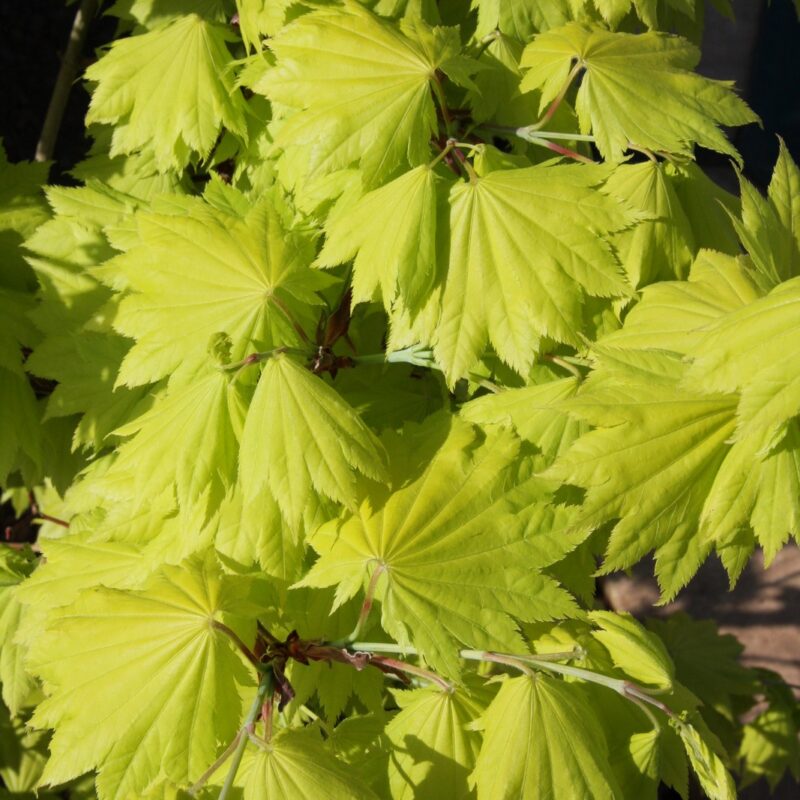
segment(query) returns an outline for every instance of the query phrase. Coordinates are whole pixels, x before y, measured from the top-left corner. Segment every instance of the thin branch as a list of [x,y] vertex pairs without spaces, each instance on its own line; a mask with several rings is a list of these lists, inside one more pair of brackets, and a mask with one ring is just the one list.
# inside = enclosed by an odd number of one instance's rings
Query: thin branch
[[550,105],[545,113],[538,122],[531,126],[532,129],[537,130],[543,128],[553,117],[566,96],[574,80],[583,68],[583,62],[577,61],[568,75],[559,93]]
[[44,521],[52,523],[65,528],[69,528],[69,522],[44,513],[39,512],[35,514],[35,521]]
[[[648,704],[658,709],[668,717],[675,718],[675,713],[645,689],[629,681],[614,678],[582,668],[556,663],[552,660],[560,655],[565,659],[580,657],[581,652],[580,648],[567,653],[535,655],[500,653],[486,651],[462,649],[458,652],[462,659],[504,664],[518,669],[527,674],[531,674],[528,665],[547,671],[601,685],[615,691],[630,701]],[[392,644],[365,642],[354,642],[350,649],[364,654],[386,652],[412,656],[420,655],[416,648]],[[396,667],[404,662],[394,662],[393,666]]]
[[215,629],[223,633],[231,639],[243,655],[255,666],[257,670],[261,671],[263,667],[261,662],[252,651],[232,629],[223,623],[217,620],[213,620],[211,626]]
[[478,60],[485,51],[496,41],[500,38],[501,32],[497,29],[481,39],[479,46],[473,57],[474,59]]
[[474,183],[479,179],[472,165],[468,160],[465,155],[457,145],[455,140],[450,139],[447,144],[452,144],[454,154],[467,174],[471,183]]
[[187,791],[191,796],[195,796],[205,785],[208,781],[234,752],[245,732],[242,728],[219,757],[201,776]]
[[568,157],[585,164],[596,164],[597,162],[592,159],[566,147],[557,144],[548,140],[537,137],[531,137],[528,141],[533,144],[543,147],[563,156]]
[[454,688],[452,684],[433,672],[406,662],[381,656],[372,656],[369,661],[370,665],[383,666],[395,671],[411,674],[438,685],[447,692],[453,692]]
[[55,144],[71,89],[78,72],[80,59],[86,39],[91,19],[96,15],[99,5],[99,0],[82,0],[74,19],[65,54],[56,80],[35,154],[35,160],[41,162],[51,160],[54,150]]
[[545,360],[557,365],[571,373],[578,381],[582,381],[584,376],[577,367],[560,357],[552,354],[545,354],[542,358]]
[[269,295],[269,301],[284,315],[303,342],[313,347],[313,343],[297,320],[283,301],[273,293]]
[[443,118],[447,135],[449,137],[452,131],[452,118],[449,111],[446,100],[443,87],[439,73],[436,71],[432,83],[433,92]]
[[381,563],[377,565],[373,572],[368,586],[355,628],[347,638],[343,644],[344,646],[358,639],[367,621],[374,601],[374,597],[380,577],[385,572],[385,565]]
[[240,361],[219,366],[218,369],[223,372],[235,372],[234,381],[241,370],[258,363],[269,360],[271,358],[285,353],[297,355],[301,355],[306,357],[311,356],[309,352],[296,348],[281,346],[268,351],[256,352],[250,354]]
[[232,787],[247,745],[249,735],[252,731],[252,727],[265,701],[270,703],[274,684],[273,670],[269,669],[264,672],[256,695],[238,735],[238,740],[232,754],[233,759],[224,783],[217,800],[227,800]]

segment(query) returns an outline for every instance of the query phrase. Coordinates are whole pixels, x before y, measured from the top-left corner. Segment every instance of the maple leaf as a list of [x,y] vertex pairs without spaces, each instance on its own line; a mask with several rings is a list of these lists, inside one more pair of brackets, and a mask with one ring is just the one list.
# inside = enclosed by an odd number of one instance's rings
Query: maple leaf
[[580,687],[538,674],[505,680],[482,718],[484,741],[471,779],[481,798],[488,800],[554,800],[565,797],[614,798],[622,795],[608,764],[606,740],[600,723],[589,705],[580,696]]
[[305,550],[305,543],[290,528],[283,518],[278,503],[269,492],[262,491],[254,498],[246,502],[238,485],[221,505],[218,519],[213,523],[216,530],[214,544],[219,553],[245,569],[257,564],[266,576],[288,584],[299,579],[303,570]]
[[790,420],[800,413],[800,356],[793,345],[800,333],[800,276],[780,284],[767,295],[727,314],[706,328],[687,354],[693,361],[687,378],[690,385],[709,392],[740,392],[741,398],[737,410],[738,422],[736,436],[740,440],[752,434],[761,434],[767,437],[763,452],[778,444],[785,434]]
[[119,447],[119,455],[109,474],[128,473],[132,476],[134,495],[144,503],[168,486],[174,485],[178,506],[188,511],[199,505],[212,510],[217,507],[236,480],[239,441],[247,412],[247,399],[244,390],[225,373],[208,367],[207,374],[199,374],[193,383],[177,387],[164,393],[150,410],[114,431],[116,435],[131,438]]
[[27,457],[38,464],[42,455],[42,432],[40,428],[40,413],[34,393],[23,368],[21,346],[33,344],[37,340],[36,332],[26,315],[34,306],[31,296],[25,293],[0,288],[0,407],[3,411],[0,418],[0,482],[5,483],[8,475],[20,466]]
[[377,796],[348,770],[345,765],[328,752],[323,746],[318,733],[312,729],[286,729],[279,732],[270,742],[269,747],[259,748],[246,754],[242,764],[243,800],[294,800],[298,798],[324,797],[333,800],[374,800]]
[[653,686],[663,691],[671,691],[675,668],[665,646],[659,638],[645,629],[630,614],[599,611],[589,613],[590,620],[598,626],[600,630],[594,631],[593,636],[602,643],[609,652],[615,665],[624,672],[638,682]]
[[734,219],[735,228],[755,267],[762,286],[766,289],[774,288],[778,283],[800,276],[800,171],[781,140],[778,158],[768,190],[768,195],[765,199],[750,182],[740,175],[740,182],[742,198],[741,220]]
[[163,774],[180,785],[197,778],[216,757],[218,741],[231,740],[240,721],[241,703],[237,686],[251,683],[241,659],[224,636],[212,624],[224,611],[235,612],[242,592],[211,560],[198,557],[178,567],[165,567],[140,592],[99,589],[85,591],[73,604],[50,612],[48,630],[37,638],[30,652],[30,667],[43,679],[48,697],[37,708],[31,723],[38,727],[55,727],[50,757],[41,782],[55,785],[97,767],[97,788],[99,800],[119,800],[141,795]]
[[734,800],[737,796],[736,788],[732,777],[725,767],[720,757],[700,734],[696,728],[687,722],[670,720],[671,724],[675,727],[684,745],[689,761],[693,768],[702,788],[710,800]]
[[436,198],[444,195],[442,185],[446,182],[428,166],[422,165],[380,188],[368,193],[343,214],[333,218],[327,227],[325,244],[316,262],[318,266],[331,267],[346,262],[355,256],[353,267],[353,303],[370,302],[379,286],[385,307],[390,311],[396,296],[409,311],[416,312],[421,308],[440,276],[438,267],[440,251],[442,221],[436,222],[440,204]]
[[472,6],[478,10],[476,37],[483,37],[489,35],[495,30],[524,42],[528,41],[532,34],[553,28],[557,28],[574,19],[574,12],[580,10],[587,0],[472,0]]
[[236,7],[238,15],[239,27],[243,42],[248,50],[252,49],[257,51],[262,49],[262,36],[274,36],[283,26],[288,8],[293,4],[293,0],[236,0]]
[[77,413],[82,415],[76,429],[73,441],[75,446],[86,444],[100,451],[106,437],[141,409],[148,391],[142,387],[131,388],[114,386],[114,380],[124,357],[130,349],[131,342],[107,329],[99,331],[82,329],[76,332],[47,337],[36,349],[25,365],[34,374],[58,382],[48,399],[45,419],[71,416]]
[[142,214],[137,217],[140,242],[114,261],[116,275],[123,276],[134,292],[122,300],[113,324],[122,333],[137,340],[125,358],[116,382],[134,387],[173,374],[189,375],[208,359],[207,348],[210,336],[224,331],[234,342],[229,359],[236,361],[253,351],[275,346],[301,343],[292,320],[309,327],[317,321],[308,309],[322,302],[314,292],[331,284],[328,275],[308,268],[314,254],[309,236],[285,231],[277,212],[266,202],[256,203],[244,219],[195,199],[188,201],[191,214]]
[[716,623],[712,620],[694,620],[684,613],[677,613],[664,620],[648,619],[647,625],[663,642],[674,665],[675,678],[706,705],[716,709],[733,708],[732,696],[747,696],[753,688],[754,674],[739,662],[744,647],[731,634],[719,634]]
[[48,217],[48,212],[41,188],[46,181],[49,165],[45,163],[30,162],[8,163],[5,150],[0,140],[0,287],[21,291],[30,291],[35,285],[31,271],[24,261],[21,245]]
[[638,287],[660,280],[685,276],[693,259],[695,246],[692,228],[673,186],[673,179],[664,164],[648,161],[641,164],[619,165],[606,183],[606,190],[625,199],[631,206],[645,212],[648,217],[632,229],[616,235],[613,240],[632,285]]
[[365,186],[381,180],[402,164],[418,165],[429,158],[429,140],[437,123],[430,87],[437,69],[460,50],[455,29],[429,29],[420,20],[401,29],[374,15],[354,0],[345,0],[342,6],[322,8],[297,18],[268,42],[277,65],[252,87],[288,111],[276,133],[275,145],[286,150],[301,149],[304,174],[325,174],[358,162]]
[[[86,70],[86,78],[95,83],[86,122],[115,124],[109,155],[127,154],[141,149],[152,151],[160,171],[185,167],[196,153],[204,159],[214,146],[222,126],[242,137],[246,137],[245,104],[240,92],[236,91],[230,69],[232,59],[226,47],[227,33],[222,29],[192,13],[177,19],[167,27],[116,41],[108,52]],[[181,70],[170,68],[177,63],[181,64]]]
[[121,19],[134,21],[143,27],[150,30],[162,27],[180,18],[192,13],[197,14],[205,19],[212,20],[216,22],[227,22],[230,16],[229,4],[228,0],[116,0],[108,13]]
[[266,490],[271,492],[292,528],[296,530],[315,491],[346,505],[353,505],[356,488],[355,470],[375,481],[386,480],[385,457],[379,442],[354,411],[336,391],[288,356],[276,355],[265,364],[244,425],[240,458],[240,469],[245,500],[250,501]]
[[[477,448],[473,427],[453,418],[448,437],[424,469],[382,501],[366,498],[355,514],[322,526],[310,540],[321,556],[298,586],[324,587],[337,585],[336,605],[357,594],[365,579],[377,569],[383,628],[400,644],[414,643],[433,668],[446,675],[460,674],[456,643],[484,649],[514,651],[524,646],[511,617],[530,621],[573,615],[576,610],[569,595],[553,580],[537,572],[533,546],[528,546],[504,502],[502,489],[519,446],[509,431],[499,432]],[[475,448],[471,458],[464,451]],[[427,425],[442,424],[435,419]]]
[[744,260],[713,251],[702,250],[693,263],[687,281],[664,281],[644,288],[639,302],[629,312],[621,329],[603,338],[603,344],[617,348],[649,350],[658,349],[685,354],[703,339],[704,331],[729,313],[745,307],[759,298],[762,294]]
[[586,426],[570,416],[560,408],[560,402],[575,395],[579,387],[577,378],[563,378],[521,388],[511,389],[495,394],[487,394],[463,405],[459,413],[465,420],[483,425],[490,424],[510,424],[522,439],[535,445],[550,463],[586,430]]
[[685,39],[656,32],[637,34],[617,33],[573,23],[540,35],[524,50],[521,65],[529,68],[521,85],[522,90],[537,89],[541,90],[541,109],[545,108],[561,90],[573,64],[585,71],[577,96],[576,107],[582,133],[593,133],[598,149],[605,159],[620,162],[629,145],[691,156],[695,144],[738,158],[738,153],[720,130],[721,125],[736,126],[758,121],[758,117],[733,92],[729,83],[709,79],[690,72],[699,60],[699,51]]
[[16,640],[16,634],[26,610],[17,596],[20,585],[34,569],[36,564],[31,550],[19,551],[7,547],[0,549],[0,643],[0,684],[2,684],[2,701],[15,716],[27,702],[36,684],[34,679],[26,672],[24,661],[26,653],[26,647]]
[[607,297],[624,295],[629,291],[611,251],[601,237],[635,223],[636,215],[596,188],[605,174],[590,168],[558,165],[495,171],[472,182],[456,184],[451,191],[451,237],[449,261],[442,299],[442,311],[436,335],[435,352],[451,385],[475,365],[489,340],[501,358],[523,375],[530,368],[539,335],[577,344],[582,321],[581,306],[586,295]]
[[687,367],[677,356],[661,351],[643,352],[606,349],[599,353],[599,366],[576,397],[565,401],[563,407],[597,428],[582,437],[543,474],[550,479],[587,488],[585,499],[574,525],[589,525],[595,528],[609,520],[618,519],[609,539],[603,571],[628,567],[651,549],[656,549],[656,571],[665,599],[672,597],[694,573],[709,549],[697,534],[700,516],[707,496],[728,449],[727,442],[735,428],[736,397],[724,394],[697,394],[681,387]]
[[88,588],[101,586],[117,589],[140,588],[154,570],[146,563],[140,543],[94,541],[92,536],[81,533],[68,535],[58,539],[43,539],[40,544],[44,558],[39,566],[17,590],[17,597],[23,604],[44,609],[68,605],[76,600],[81,591]]
[[796,701],[791,689],[780,684],[776,674],[774,686],[768,691],[769,707],[760,713],[752,722],[745,726],[739,752],[743,767],[742,784],[747,786],[763,776],[767,779],[771,792],[775,789],[788,769],[795,777],[800,771],[800,742],[798,738],[798,722],[795,715]]
[[[475,764],[481,741],[480,733],[469,727],[485,710],[485,699],[460,689],[449,692],[436,687],[398,692],[393,695],[401,709],[386,727],[386,735],[394,749],[395,756],[389,761],[389,783],[392,800],[438,800],[444,790],[452,800],[463,800],[471,795],[467,779]],[[428,757],[432,751],[444,757],[435,762]]]

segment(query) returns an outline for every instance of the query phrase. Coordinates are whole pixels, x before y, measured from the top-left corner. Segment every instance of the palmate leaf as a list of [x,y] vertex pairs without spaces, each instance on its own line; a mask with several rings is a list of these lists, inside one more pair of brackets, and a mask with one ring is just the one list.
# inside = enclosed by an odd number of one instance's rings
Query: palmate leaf
[[0,140],[0,287],[27,292],[36,286],[30,268],[25,264],[21,247],[23,240],[29,237],[37,227],[46,221],[48,214],[41,187],[46,182],[49,165],[45,163],[9,163],[3,146]]
[[605,572],[630,566],[652,549],[656,549],[656,572],[665,597],[670,598],[691,578],[708,549],[697,534],[704,503],[728,449],[727,443],[735,428],[736,397],[722,394],[697,394],[680,387],[687,368],[678,357],[665,352],[616,351],[610,349],[602,351],[599,369],[590,376],[579,395],[565,402],[563,407],[598,428],[584,436],[545,473],[546,477],[586,488],[586,497],[575,525],[599,526],[609,520],[618,519],[609,540],[604,568]]
[[744,728],[739,754],[742,760],[742,784],[747,786],[762,776],[766,778],[773,793],[787,770],[796,778],[800,775],[800,721],[796,714],[797,702],[791,689],[781,683],[778,675],[769,672],[766,677],[775,682],[768,694],[769,706]]
[[113,479],[116,474],[129,474],[133,483],[133,493],[139,499],[137,504],[147,503],[170,485],[174,485],[178,506],[189,513],[196,506],[212,510],[218,506],[236,480],[238,449],[247,410],[247,397],[240,385],[231,381],[230,376],[208,366],[205,373],[199,373],[193,383],[170,390],[159,398],[152,409],[115,431],[117,435],[131,438],[119,447],[118,458],[108,474]]
[[263,36],[274,36],[284,24],[287,9],[292,5],[293,0],[236,0],[236,7],[239,19],[239,28],[242,38],[248,50],[260,50],[262,45],[261,41]]
[[592,634],[609,652],[616,666],[638,682],[667,691],[671,690],[675,668],[665,646],[659,638],[645,629],[629,614],[598,611],[590,612],[590,619],[600,628]]
[[24,668],[25,647],[16,640],[17,631],[25,611],[18,598],[17,593],[20,585],[34,569],[36,564],[31,550],[19,551],[7,547],[0,549],[0,684],[2,684],[2,701],[15,716],[28,700],[35,685],[35,681]]
[[582,9],[588,0],[472,0],[472,6],[478,10],[476,37],[488,36],[495,29],[526,43],[534,33],[560,27],[575,18],[574,14]]
[[[321,527],[310,541],[321,557],[298,585],[316,587],[337,586],[336,605],[357,594],[365,579],[378,568],[378,595],[381,599],[381,625],[398,643],[415,645],[432,667],[445,675],[456,676],[460,671],[456,645],[514,652],[525,647],[511,617],[529,621],[552,619],[577,613],[571,597],[553,580],[537,572],[533,546],[524,540],[522,526],[515,524],[502,495],[508,469],[518,451],[518,443],[508,431],[496,433],[478,447],[474,428],[455,418],[438,417],[428,422],[426,427],[437,439],[444,424],[449,436],[421,473],[406,473],[405,484],[384,499],[366,498],[356,513]],[[394,469],[394,479],[399,482],[401,470]]]
[[690,763],[701,785],[709,800],[734,800],[737,796],[736,788],[732,777],[718,755],[691,724],[684,722],[676,723],[671,720],[671,724],[676,728],[683,743]]
[[735,637],[729,634],[720,634],[714,620],[695,620],[683,613],[676,613],[664,620],[648,619],[647,625],[663,642],[674,665],[676,679],[707,706],[720,710],[729,709],[732,714],[735,704],[731,701],[736,696],[745,697],[754,690],[754,673],[739,662],[743,647]]
[[440,203],[436,198],[445,195],[445,181],[429,167],[423,164],[380,188],[368,193],[343,215],[336,216],[327,227],[325,244],[316,262],[321,267],[331,267],[346,262],[355,256],[353,267],[353,303],[370,302],[379,288],[386,309],[391,309],[396,295],[407,309],[415,313],[423,306],[438,279],[439,247],[436,236],[442,237],[442,221],[437,219]]
[[484,711],[488,698],[469,694],[466,690],[444,691],[440,688],[431,687],[417,690],[397,692],[394,696],[400,708],[387,727],[386,734],[393,748],[393,755],[389,762],[389,783],[392,800],[438,800],[444,792],[453,800],[464,800],[472,795],[467,780],[475,765],[481,742],[480,733],[469,727]]
[[240,583],[223,576],[213,560],[197,558],[177,567],[165,567],[140,593],[98,588],[84,593],[71,605],[51,612],[47,633],[38,637],[30,654],[30,665],[43,680],[48,698],[38,706],[32,721],[36,727],[55,727],[50,756],[43,778],[44,784],[57,784],[93,769],[98,769],[97,789],[100,800],[126,800],[144,795],[146,789],[164,777],[181,785],[197,778],[216,759],[218,742],[231,740],[239,723],[242,703],[236,686],[251,683],[240,656],[211,622],[226,612],[236,612],[243,599]]
[[319,734],[313,729],[287,729],[279,732],[271,741],[269,747],[250,750],[242,761],[243,800],[296,800],[300,798],[324,797],[333,800],[376,800],[377,796],[352,773],[345,764],[334,757],[323,747]]
[[287,109],[286,117],[276,131],[276,145],[285,150],[301,149],[305,174],[322,175],[358,162],[366,186],[378,181],[403,164],[418,165],[429,158],[429,139],[437,123],[430,86],[436,70],[459,52],[460,44],[455,29],[429,28],[422,22],[409,23],[400,30],[397,26],[376,16],[353,0],[345,0],[342,6],[321,8],[292,21],[268,43],[278,63],[254,88]]
[[23,604],[42,609],[67,605],[75,601],[83,589],[101,586],[118,589],[140,588],[154,570],[146,563],[141,546],[119,541],[96,541],[84,534],[70,534],[59,539],[43,540],[39,543],[45,559],[17,591],[17,597]]
[[230,17],[232,5],[231,0],[115,0],[114,4],[107,12],[112,15],[124,20],[132,20],[145,28],[150,30],[164,26],[179,18],[191,13],[195,13],[207,20],[218,22],[227,22]]
[[661,282],[644,288],[639,303],[629,312],[621,329],[603,338],[603,344],[617,348],[644,350],[654,349],[686,354],[703,339],[705,329],[713,325],[728,314],[751,304],[762,294],[743,258],[737,258],[713,251],[702,250],[692,265],[688,280]]
[[76,429],[73,441],[75,446],[88,445],[98,450],[102,449],[105,438],[141,408],[147,393],[145,388],[114,387],[114,380],[124,357],[130,349],[131,342],[110,330],[84,330],[48,336],[36,349],[26,363],[26,367],[34,374],[56,381],[57,385],[48,398],[45,419],[83,414]]
[[241,93],[235,89],[230,69],[232,58],[226,48],[226,31],[194,14],[188,14],[175,20],[168,27],[116,41],[110,51],[86,70],[87,79],[96,83],[86,122],[115,124],[110,151],[111,156],[131,153],[141,149],[152,151],[160,171],[185,167],[196,153],[204,159],[214,146],[222,126],[242,137],[246,136],[245,103]]
[[779,283],[800,275],[800,172],[785,145],[781,140],[779,155],[768,191],[768,195],[765,199],[750,182],[740,176],[742,199],[741,221],[734,218],[736,231],[755,265],[761,285],[765,288],[772,288]]
[[769,564],[791,535],[800,536],[800,426],[796,420],[787,424],[784,439],[767,453],[769,438],[759,434],[748,435],[736,441],[724,461],[706,500],[700,520],[700,534],[704,541],[714,544],[733,583],[746,565],[755,544],[752,534],[764,550],[765,564]]
[[481,800],[555,800],[568,797],[602,800],[623,796],[608,765],[606,741],[600,724],[587,697],[583,696],[579,687],[540,674],[506,680],[483,717],[484,740],[475,770],[471,777]]
[[302,537],[293,532],[284,519],[277,502],[269,492],[263,491],[246,503],[239,485],[221,504],[218,518],[210,523],[215,529],[215,547],[219,553],[242,569],[251,569],[255,564],[269,578],[284,584],[292,583],[301,577],[304,563],[305,545]]
[[510,424],[522,439],[535,445],[550,464],[558,454],[566,450],[578,436],[586,431],[585,424],[569,416],[560,406],[561,401],[574,396],[580,384],[576,378],[563,378],[521,388],[508,390],[495,394],[487,394],[462,406],[460,413],[465,420],[483,425],[490,424]]
[[375,481],[386,481],[385,455],[379,442],[354,411],[334,389],[286,355],[278,355],[266,361],[244,425],[240,458],[241,479],[245,502],[251,501],[264,491],[270,491],[292,528],[296,531],[315,491],[350,507],[355,503],[356,471]]
[[632,206],[647,213],[648,218],[632,229],[614,237],[614,243],[632,285],[638,287],[673,277],[683,278],[687,273],[695,252],[693,231],[673,185],[674,179],[664,164],[648,161],[640,164],[620,165],[606,183],[606,190],[621,197]]
[[138,217],[138,234],[142,242],[115,260],[111,280],[125,278],[134,292],[123,299],[113,325],[122,333],[137,340],[123,362],[117,382],[133,386],[154,381],[171,374],[189,375],[208,359],[207,348],[210,336],[224,331],[233,341],[230,360],[237,361],[254,350],[263,350],[271,346],[299,344],[298,335],[286,313],[289,308],[300,324],[317,323],[308,308],[321,302],[315,291],[331,284],[328,275],[308,268],[314,254],[309,236],[285,231],[277,212],[268,201],[255,204],[244,219],[222,211],[196,199],[184,201],[177,198],[179,214],[143,214]]
[[577,345],[582,324],[582,304],[586,295],[605,297],[625,295],[629,290],[604,236],[633,224],[638,217],[621,204],[596,188],[606,174],[584,166],[539,166],[524,169],[498,170],[471,182],[455,184],[450,195],[450,256],[442,300],[442,310],[435,341],[435,354],[451,385],[475,365],[489,340],[503,361],[524,374],[531,367],[538,337],[543,335]]
[[688,377],[689,384],[709,392],[740,392],[741,397],[738,408],[737,440],[758,434],[765,435],[764,452],[780,442],[791,419],[800,413],[800,356],[795,345],[800,335],[800,276],[779,285],[764,297],[726,315],[704,330],[703,334],[687,354],[693,361]]
[[720,130],[720,125],[735,126],[757,121],[757,117],[725,82],[711,80],[691,72],[699,59],[699,51],[686,40],[654,32],[639,34],[614,33],[573,23],[540,35],[525,50],[521,64],[529,69],[522,82],[522,89],[540,89],[542,110],[559,94],[575,59],[585,71],[577,97],[576,108],[583,133],[593,132],[599,150],[605,159],[619,162],[630,145],[691,156],[695,144],[738,158],[737,152]]
[[34,392],[23,369],[22,356],[22,347],[33,345],[38,337],[26,314],[35,306],[30,294],[0,288],[0,484],[4,484],[9,474],[20,467],[27,459],[38,464],[42,456],[42,432],[40,424],[40,412]]

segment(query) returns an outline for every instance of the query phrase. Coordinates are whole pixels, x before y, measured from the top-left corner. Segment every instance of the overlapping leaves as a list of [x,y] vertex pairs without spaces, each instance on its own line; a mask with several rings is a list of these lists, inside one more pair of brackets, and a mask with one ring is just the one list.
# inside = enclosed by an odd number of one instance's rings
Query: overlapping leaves
[[457,642],[469,647],[515,651],[524,646],[512,618],[533,621],[571,615],[577,611],[570,596],[551,579],[536,571],[526,557],[531,550],[504,504],[503,491],[518,445],[509,433],[498,433],[479,446],[474,429],[454,418],[450,423],[439,422],[451,426],[445,441],[419,475],[402,475],[404,484],[382,501],[367,497],[355,514],[323,526],[311,540],[321,557],[300,584],[319,587],[337,586],[337,604],[356,594],[369,576],[377,577],[383,627],[398,643],[413,643],[433,667],[447,675],[458,675]]
[[[458,16],[467,5],[395,0],[311,4],[244,0],[119,0],[110,11],[134,28],[91,67],[92,121],[115,126],[96,131],[92,156],[76,170],[90,185],[48,192],[54,218],[45,224],[36,168],[14,168],[2,226],[14,238],[0,268],[0,477],[16,484],[47,476],[68,492],[62,501],[49,484],[36,491],[61,517],[40,528],[41,563],[10,550],[0,573],[3,699],[16,714],[45,694],[32,723],[55,730],[45,784],[95,770],[99,798],[176,798],[208,769],[242,724],[242,695],[255,690],[221,624],[231,625],[246,651],[260,622],[255,660],[273,658],[283,699],[297,695],[282,715],[263,708],[235,783],[244,797],[654,797],[660,780],[685,793],[690,762],[709,797],[732,795],[726,757],[741,753],[746,776],[775,779],[797,762],[788,745],[797,722],[778,697],[740,739],[732,723],[756,691],[755,675],[738,664],[738,648],[709,627],[674,618],[649,630],[624,614],[581,611],[564,586],[591,598],[596,554],[606,548],[605,569],[627,567],[653,549],[665,596],[675,593],[714,545],[734,578],[758,541],[770,558],[798,527],[800,487],[797,333],[800,177],[784,147],[766,199],[743,180],[741,207],[689,161],[696,145],[736,156],[720,127],[755,119],[728,86],[693,74],[697,51],[677,36],[614,32],[696,17],[694,0],[475,0],[477,30]],[[629,698],[658,693],[673,716],[658,730]],[[431,685],[387,693],[378,667]],[[543,163],[540,143],[583,161],[599,155],[607,164]],[[360,654],[344,650],[363,599],[358,632],[379,639]],[[282,676],[285,637],[300,649]],[[646,162],[620,163],[635,150],[653,151]],[[197,796],[216,794],[219,770]],[[26,235],[30,270],[19,256]]]
[[708,79],[691,72],[699,59],[699,51],[686,40],[654,32],[641,34],[611,33],[600,28],[571,24],[538,36],[523,54],[522,65],[529,68],[522,85],[523,89],[540,89],[542,109],[558,95],[574,63],[585,72],[577,95],[576,108],[583,133],[593,132],[600,153],[609,160],[619,161],[630,145],[681,154],[691,155],[695,144],[737,157],[736,151],[721,132],[720,125],[734,126],[756,121],[756,117],[725,83]]

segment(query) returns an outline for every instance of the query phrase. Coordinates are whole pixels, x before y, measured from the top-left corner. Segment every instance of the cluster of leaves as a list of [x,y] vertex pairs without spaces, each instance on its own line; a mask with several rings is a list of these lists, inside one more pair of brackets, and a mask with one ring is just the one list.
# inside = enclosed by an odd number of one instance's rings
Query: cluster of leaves
[[[729,85],[694,73],[703,6],[693,0],[397,0],[322,2],[275,0],[116,0],[120,35],[88,70],[92,151],[73,171],[80,187],[47,187],[43,165],[0,165],[0,480],[19,515],[41,521],[35,546],[0,549],[1,776],[10,793],[52,786],[74,798],[434,798],[655,797],[662,781],[688,797],[690,767],[711,799],[735,797],[732,769],[743,782],[800,772],[795,699],[776,676],[742,668],[736,641],[684,616],[645,626],[626,615],[595,609],[594,573],[628,568],[653,551],[664,601],[674,597],[714,549],[735,582],[757,544],[770,560],[800,526],[800,237],[800,171],[783,147],[766,198],[742,178],[740,199],[720,190],[693,162],[696,146],[739,158],[722,129],[757,120]],[[744,729],[738,718],[764,696],[761,713]]]

